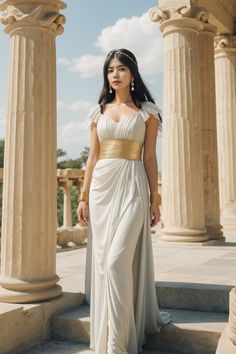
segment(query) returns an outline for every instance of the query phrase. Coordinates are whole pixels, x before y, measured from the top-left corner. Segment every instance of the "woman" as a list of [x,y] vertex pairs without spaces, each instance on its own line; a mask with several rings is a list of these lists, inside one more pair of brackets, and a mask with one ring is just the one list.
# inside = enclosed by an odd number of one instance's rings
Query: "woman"
[[86,166],[82,191],[79,197],[78,216],[82,224],[88,223],[88,246],[87,250],[85,290],[87,302],[90,303],[90,347],[97,354],[138,354],[146,340],[145,334],[151,334],[159,331],[162,325],[171,321],[168,313],[160,313],[157,302],[155,289],[153,259],[150,227],[155,226],[160,219],[160,198],[157,181],[156,138],[161,119],[158,108],[155,104],[139,73],[137,61],[134,54],[124,48],[109,53],[104,64],[104,85],[97,105],[90,110],[91,142],[90,151]]

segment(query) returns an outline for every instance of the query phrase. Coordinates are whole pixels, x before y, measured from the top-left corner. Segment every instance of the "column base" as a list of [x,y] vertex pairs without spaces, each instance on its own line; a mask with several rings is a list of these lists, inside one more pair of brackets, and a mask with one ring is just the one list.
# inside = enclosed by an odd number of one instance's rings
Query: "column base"
[[198,229],[180,228],[165,228],[161,230],[161,240],[167,242],[205,242],[209,240],[208,236],[206,233],[206,229],[202,229],[202,230]]
[[26,281],[19,279],[2,275],[0,278],[0,302],[15,303],[29,303],[38,301],[42,301],[54,298],[60,296],[62,291],[62,287],[56,283],[61,279],[56,274],[53,278],[46,280],[30,281]]
[[214,226],[208,225],[206,226],[207,230],[207,233],[209,240],[216,240],[225,241],[225,236],[224,238],[223,232],[222,230],[223,226],[219,224],[219,225]]
[[48,300],[54,298],[58,297],[61,295],[62,291],[62,287],[59,285],[55,285],[54,287],[37,291],[36,290],[32,291],[29,290],[24,292],[19,292],[12,290],[6,289],[2,287],[0,287],[0,302],[9,303],[29,303]]

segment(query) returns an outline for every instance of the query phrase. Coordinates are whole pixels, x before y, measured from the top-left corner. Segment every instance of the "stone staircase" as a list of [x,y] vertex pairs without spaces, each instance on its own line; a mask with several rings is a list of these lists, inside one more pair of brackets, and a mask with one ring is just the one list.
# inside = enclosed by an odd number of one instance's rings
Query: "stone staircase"
[[[173,323],[163,327],[160,333],[149,336],[144,348],[143,354],[214,354],[221,334],[228,320],[228,297],[231,286],[218,285],[162,282],[157,282],[156,289],[160,308],[171,313],[173,319]],[[32,354],[41,353],[47,354],[56,353],[61,353],[65,354],[74,353],[93,353],[89,348],[89,335],[90,329],[89,306],[83,302],[83,304],[69,310],[55,314],[52,318],[51,326],[52,330],[52,341],[32,348],[23,352]],[[55,352],[55,345],[57,349]]]

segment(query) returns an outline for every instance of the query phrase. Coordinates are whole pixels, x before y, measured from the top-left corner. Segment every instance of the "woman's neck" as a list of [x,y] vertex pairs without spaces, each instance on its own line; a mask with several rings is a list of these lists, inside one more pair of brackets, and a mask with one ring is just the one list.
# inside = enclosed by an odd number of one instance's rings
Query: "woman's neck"
[[133,102],[132,97],[129,90],[127,91],[128,90],[123,91],[117,90],[116,93],[113,103],[121,104],[124,103],[129,103]]

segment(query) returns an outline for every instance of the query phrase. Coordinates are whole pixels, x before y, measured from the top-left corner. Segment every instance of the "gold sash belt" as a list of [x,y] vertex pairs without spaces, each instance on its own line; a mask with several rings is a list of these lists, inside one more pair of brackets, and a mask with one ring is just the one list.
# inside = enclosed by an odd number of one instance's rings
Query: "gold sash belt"
[[110,158],[120,158],[134,160],[141,160],[141,156],[143,144],[139,142],[134,140],[118,139],[110,139],[112,140],[107,139],[100,142],[100,146],[99,159]]

